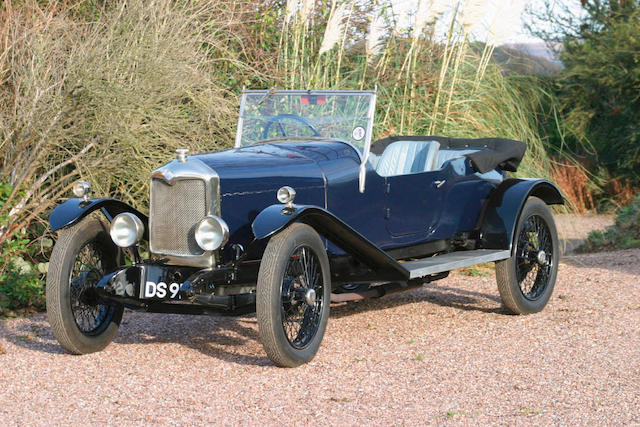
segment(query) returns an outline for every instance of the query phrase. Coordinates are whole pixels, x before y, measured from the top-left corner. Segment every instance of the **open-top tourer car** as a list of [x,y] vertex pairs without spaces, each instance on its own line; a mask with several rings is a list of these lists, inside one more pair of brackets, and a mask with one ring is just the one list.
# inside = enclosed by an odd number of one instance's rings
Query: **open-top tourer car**
[[[235,148],[190,156],[185,148],[177,151],[175,160],[151,172],[149,216],[116,199],[89,197],[90,184],[80,180],[74,187],[75,197],[59,205],[50,215],[51,229],[59,231],[47,278],[47,310],[51,326],[60,344],[71,353],[82,354],[103,349],[115,336],[125,308],[151,312],[204,314],[211,313],[245,314],[256,310],[259,334],[267,355],[279,366],[293,367],[311,360],[319,348],[327,323],[331,302],[352,301],[410,289],[447,276],[450,270],[481,263],[496,262],[497,286],[505,308],[515,314],[539,312],[549,301],[556,278],[559,255],[557,232],[548,205],[564,203],[558,188],[544,179],[511,179],[506,172],[516,170],[526,150],[525,143],[506,139],[458,139],[434,136],[392,136],[372,142],[376,91],[309,91],[245,90],[242,95]],[[138,246],[148,240],[148,255],[143,260]]]

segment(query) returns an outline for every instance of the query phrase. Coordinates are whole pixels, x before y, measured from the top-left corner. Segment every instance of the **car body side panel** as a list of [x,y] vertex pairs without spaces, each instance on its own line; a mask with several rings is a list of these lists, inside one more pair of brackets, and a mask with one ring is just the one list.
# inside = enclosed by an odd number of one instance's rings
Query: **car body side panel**
[[[267,207],[277,203],[276,192],[272,190],[257,192],[240,196],[232,194],[223,194],[221,198],[222,214],[225,221],[229,227],[229,242],[223,250],[223,259],[228,260],[233,259],[234,252],[232,246],[235,243],[241,244],[246,250],[254,239],[254,237],[251,226],[258,215]],[[296,202],[312,205],[322,205],[324,200],[324,187],[304,187],[296,186]],[[261,249],[256,252],[249,255],[260,257],[265,245],[262,245]]]
[[[285,146],[289,149],[316,161],[318,166],[322,171],[326,180],[326,201],[324,205],[316,204],[328,211],[369,240],[379,246],[383,246],[393,244],[385,228],[384,210],[385,180],[381,177],[369,166],[367,172],[365,193],[359,193],[359,169],[361,160],[359,155],[353,147],[341,142],[328,141],[317,144],[312,142],[298,143],[280,143],[274,145]],[[330,255],[340,255],[346,253],[340,248],[328,240],[327,248]],[[296,203],[304,203],[297,194]],[[299,193],[297,187],[291,186]]]
[[438,227],[432,238],[439,239],[449,238],[459,232],[468,232],[473,231],[480,215],[482,211],[482,208],[490,193],[495,189],[497,184],[483,179],[475,175],[467,175],[452,183],[446,190],[442,206],[441,214],[438,221]]
[[[450,185],[446,171],[441,170],[386,177],[387,184],[386,205],[386,230],[395,238],[410,235],[420,235],[427,239],[436,232],[445,195]],[[436,185],[436,181],[444,182],[439,189]]]
[[305,223],[311,226],[317,231],[347,252],[378,273],[380,277],[389,280],[407,280],[410,273],[394,259],[366,238],[336,216],[324,209],[314,206],[295,205],[288,207],[281,205],[272,205],[261,212],[251,226],[256,239],[261,240],[279,232],[292,223],[297,221]]
[[[327,175],[327,210],[371,241],[380,247],[390,244],[390,237],[385,228],[384,209],[384,198],[385,184],[384,179],[380,177],[372,170],[367,170],[365,193],[360,193],[358,180],[359,172],[359,163],[351,162],[320,163]],[[340,249],[329,245],[330,253],[339,254],[343,253]]]
[[[455,168],[448,162],[441,170],[396,177],[382,177],[367,163],[365,193],[360,193],[358,183],[360,158],[350,145],[337,142],[319,144],[307,143],[294,145],[287,144],[288,149],[294,150],[316,160],[326,178],[326,206],[316,205],[325,208],[369,240],[385,250],[409,246],[452,237],[456,232],[473,230],[486,198],[496,185],[477,176],[467,161]],[[392,221],[399,228],[410,222],[415,229],[399,234],[390,233]],[[328,241],[329,255],[342,255],[345,251]],[[442,180],[446,183],[440,188],[435,188],[435,180]],[[411,181],[407,186],[401,181]],[[296,197],[296,202],[303,202]]]

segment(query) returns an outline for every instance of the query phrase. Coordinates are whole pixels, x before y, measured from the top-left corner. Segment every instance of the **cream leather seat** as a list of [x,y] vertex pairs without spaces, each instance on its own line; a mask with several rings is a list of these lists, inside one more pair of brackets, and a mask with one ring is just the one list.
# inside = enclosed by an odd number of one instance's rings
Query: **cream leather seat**
[[405,175],[435,170],[437,157],[440,144],[435,141],[396,141],[389,145],[377,160],[375,167],[378,174],[385,177],[390,176]]

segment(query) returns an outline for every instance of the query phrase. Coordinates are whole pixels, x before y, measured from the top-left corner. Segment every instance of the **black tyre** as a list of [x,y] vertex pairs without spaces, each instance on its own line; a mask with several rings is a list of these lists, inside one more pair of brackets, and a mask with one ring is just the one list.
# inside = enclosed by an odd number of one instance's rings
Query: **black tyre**
[[105,305],[99,303],[92,289],[104,275],[116,267],[118,252],[110,237],[106,226],[96,218],[89,217],[60,233],[52,252],[46,286],[46,303],[49,322],[55,336],[63,348],[74,354],[85,354],[101,350],[109,344],[117,333],[124,309],[122,306]]
[[315,355],[321,343],[326,327],[329,315],[331,290],[329,264],[325,248],[319,235],[310,226],[295,223],[272,238],[268,244],[262,259],[258,277],[256,306],[259,334],[266,353],[275,364],[282,367],[296,367],[311,360]]
[[528,314],[541,311],[547,304],[553,291],[556,279],[559,259],[560,254],[557,233],[553,217],[548,207],[540,198],[530,197],[525,204],[518,222],[514,238],[511,258],[496,263],[496,276],[498,288],[504,306],[511,312],[515,314]]

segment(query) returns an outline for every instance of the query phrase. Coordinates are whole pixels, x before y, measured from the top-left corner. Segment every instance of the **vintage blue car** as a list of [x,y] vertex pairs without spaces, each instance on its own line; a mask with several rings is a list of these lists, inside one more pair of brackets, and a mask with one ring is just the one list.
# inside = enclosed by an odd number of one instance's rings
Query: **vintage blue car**
[[554,288],[560,254],[556,229],[548,205],[564,203],[561,193],[549,180],[509,178],[506,171],[516,171],[526,149],[525,143],[506,139],[458,139],[434,136],[390,136],[372,143],[376,91],[246,90],[242,96],[234,149],[191,155],[184,149],[177,150],[175,160],[151,172],[149,216],[118,200],[109,198],[89,198],[90,185],[82,180],[74,185],[75,197],[58,206],[50,215],[51,229],[59,231],[47,278],[47,311],[52,328],[60,344],[71,353],[81,354],[102,350],[115,336],[125,308],[151,312],[204,314],[224,312],[237,315],[256,311],[260,338],[269,357],[278,366],[291,367],[310,361],[317,352],[326,328],[331,302],[352,301],[407,290],[446,277],[451,269],[495,261],[498,289],[507,310],[518,315],[542,311]]

